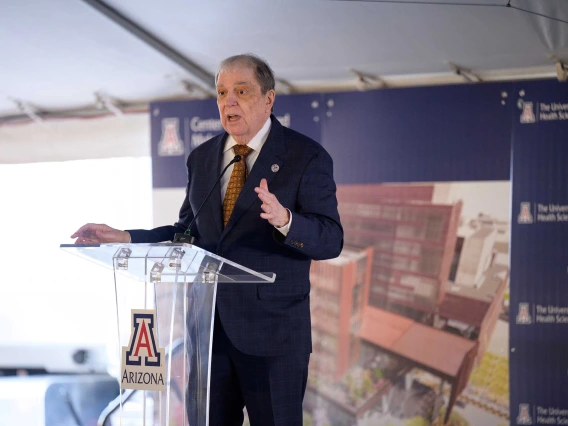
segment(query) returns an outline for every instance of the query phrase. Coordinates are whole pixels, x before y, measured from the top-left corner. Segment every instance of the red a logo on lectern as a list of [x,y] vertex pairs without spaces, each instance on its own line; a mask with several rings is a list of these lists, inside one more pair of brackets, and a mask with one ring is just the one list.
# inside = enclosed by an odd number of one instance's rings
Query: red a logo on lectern
[[126,352],[126,365],[147,366],[160,366],[161,356],[156,345],[155,338],[154,325],[155,317],[153,313],[133,313],[133,331],[129,348]]
[[158,347],[155,329],[156,327],[156,310],[139,310],[133,309],[131,312],[132,317],[131,334],[128,345],[122,347],[121,376],[121,387],[129,389],[150,390],[162,391],[165,390],[166,378],[166,372],[165,353],[164,349]]
[[530,414],[530,405],[528,404],[520,404],[519,407],[519,413],[517,419],[517,424],[520,425],[531,425],[532,423],[532,418]]

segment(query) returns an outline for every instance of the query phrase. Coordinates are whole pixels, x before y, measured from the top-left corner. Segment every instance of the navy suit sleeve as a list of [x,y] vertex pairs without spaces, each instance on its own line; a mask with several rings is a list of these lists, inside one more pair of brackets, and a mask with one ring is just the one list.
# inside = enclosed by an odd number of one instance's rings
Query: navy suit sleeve
[[292,212],[292,222],[289,232],[285,238],[279,231],[275,230],[275,237],[282,243],[314,260],[330,259],[339,256],[343,246],[343,229],[341,225],[337,206],[336,187],[333,177],[333,161],[327,152],[323,149],[314,155],[304,170],[298,191],[296,206],[288,207]]
[[[188,178],[188,184],[186,188],[186,195],[179,214],[179,220],[173,225],[162,226],[149,230],[138,229],[134,230],[127,230],[131,236],[132,243],[155,243],[173,241],[174,237],[176,233],[184,233],[194,216],[189,200],[190,182]],[[191,176],[189,168],[189,158],[188,161],[188,176]]]

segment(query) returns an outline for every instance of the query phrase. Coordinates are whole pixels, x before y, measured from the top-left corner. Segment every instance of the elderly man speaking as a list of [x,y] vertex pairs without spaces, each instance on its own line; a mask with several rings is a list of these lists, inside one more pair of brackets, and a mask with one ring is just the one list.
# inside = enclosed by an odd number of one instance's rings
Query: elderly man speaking
[[252,54],[232,56],[222,62],[216,77],[217,101],[221,121],[225,131],[192,151],[187,159],[188,179],[186,195],[176,224],[148,230],[117,230],[106,225],[86,224],[71,236],[80,244],[121,242],[146,243],[171,241],[176,233],[183,233],[224,167],[238,154],[244,159],[229,168],[221,181],[220,190],[213,193],[206,208],[197,219],[193,231],[198,246],[256,271],[276,272],[276,282],[272,284],[249,284],[219,283],[216,301],[210,391],[210,426],[242,425],[245,405],[252,426],[302,426],[302,403],[306,387],[310,354],[312,349],[309,298],[310,289],[309,272],[311,261],[338,257],[343,246],[343,232],[338,211],[332,159],[321,145],[301,134],[282,126],[271,113],[275,102],[274,75],[267,63]]

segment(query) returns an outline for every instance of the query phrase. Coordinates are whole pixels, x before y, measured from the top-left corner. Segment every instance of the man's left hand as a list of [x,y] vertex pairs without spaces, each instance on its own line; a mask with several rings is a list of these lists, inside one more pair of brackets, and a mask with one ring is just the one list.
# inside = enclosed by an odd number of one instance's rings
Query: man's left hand
[[255,188],[255,192],[257,192],[259,199],[264,203],[260,206],[264,212],[260,214],[261,218],[268,220],[269,223],[274,226],[280,228],[288,224],[290,219],[288,210],[281,205],[275,195],[269,192],[266,179],[263,178],[260,183],[260,186]]

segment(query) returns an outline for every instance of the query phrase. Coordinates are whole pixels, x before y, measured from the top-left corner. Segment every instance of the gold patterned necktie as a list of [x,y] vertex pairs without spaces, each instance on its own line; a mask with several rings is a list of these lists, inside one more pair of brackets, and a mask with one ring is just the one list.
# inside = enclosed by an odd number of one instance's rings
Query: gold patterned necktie
[[239,155],[243,158],[234,164],[233,169],[226,191],[223,203],[223,223],[226,225],[231,215],[237,199],[248,176],[248,171],[246,165],[246,156],[253,150],[246,145],[236,145],[232,147],[235,155]]

